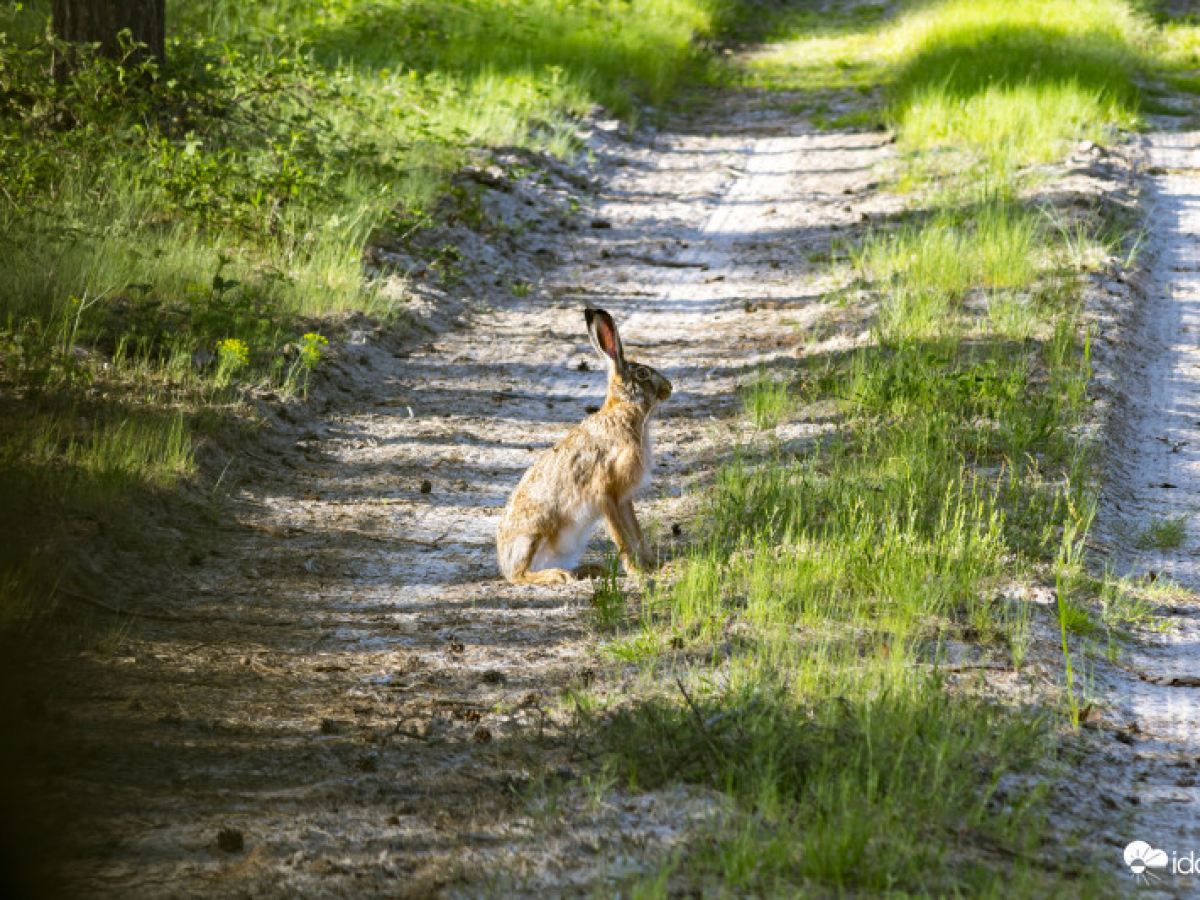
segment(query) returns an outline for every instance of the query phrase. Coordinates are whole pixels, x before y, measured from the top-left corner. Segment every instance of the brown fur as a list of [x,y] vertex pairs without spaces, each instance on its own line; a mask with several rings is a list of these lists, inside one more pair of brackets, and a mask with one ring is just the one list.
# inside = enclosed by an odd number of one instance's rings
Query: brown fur
[[633,494],[647,481],[652,462],[648,420],[656,405],[671,395],[671,383],[655,370],[626,360],[615,324],[604,310],[586,311],[591,341],[608,365],[608,391],[603,407],[571,430],[559,443],[541,455],[524,475],[509,500],[497,530],[497,550],[501,571],[512,583],[553,584],[572,582],[576,575],[564,567],[533,568],[537,556],[575,558],[581,551],[595,518],[602,516],[628,572],[651,568],[655,562],[636,517],[632,503]]

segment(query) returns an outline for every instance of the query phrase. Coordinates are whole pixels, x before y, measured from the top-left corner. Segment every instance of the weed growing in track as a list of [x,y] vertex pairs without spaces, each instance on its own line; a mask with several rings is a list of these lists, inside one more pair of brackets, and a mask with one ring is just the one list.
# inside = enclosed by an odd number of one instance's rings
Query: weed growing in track
[[1187,515],[1165,519],[1155,520],[1143,530],[1137,534],[1134,540],[1134,545],[1140,549],[1175,549],[1182,545],[1187,536]]

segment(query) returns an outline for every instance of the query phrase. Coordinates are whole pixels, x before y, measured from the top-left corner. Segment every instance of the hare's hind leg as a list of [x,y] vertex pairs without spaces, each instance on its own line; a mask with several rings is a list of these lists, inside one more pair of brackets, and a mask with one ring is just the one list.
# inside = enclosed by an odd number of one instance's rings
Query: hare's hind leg
[[522,535],[500,546],[501,569],[506,579],[515,584],[567,584],[576,580],[572,573],[564,569],[556,568],[531,571],[530,567],[540,542],[545,538],[529,535]]

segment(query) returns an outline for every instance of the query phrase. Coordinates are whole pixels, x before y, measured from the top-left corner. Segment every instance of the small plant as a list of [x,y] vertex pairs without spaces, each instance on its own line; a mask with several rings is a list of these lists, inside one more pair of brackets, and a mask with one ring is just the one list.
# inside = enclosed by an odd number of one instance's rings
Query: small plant
[[302,335],[298,346],[294,347],[295,357],[288,371],[286,381],[286,390],[292,391],[298,390],[306,396],[310,377],[324,357],[325,349],[328,345],[328,339],[319,333],[309,332]]
[[1083,636],[1091,635],[1097,630],[1098,625],[1088,608],[1068,591],[1066,595],[1060,599],[1059,610],[1063,626],[1068,633]]
[[625,595],[621,585],[620,559],[615,555],[610,553],[605,559],[603,571],[594,588],[591,602],[596,624],[602,630],[613,630],[621,623],[625,614]]
[[1181,546],[1186,538],[1187,528],[1187,515],[1163,519],[1156,519],[1137,534],[1134,540],[1134,545],[1137,549],[1146,550],[1156,549],[1163,550],[1175,549]]
[[1130,579],[1106,580],[1099,589],[1099,599],[1101,606],[1101,622],[1112,633],[1128,633],[1131,627],[1152,627],[1154,623],[1154,604],[1140,593],[1138,586]]
[[324,348],[328,347],[328,339],[317,333],[309,332],[302,335],[299,351],[299,361],[306,371],[311,371],[315,369],[323,357]]
[[1075,669],[1068,639],[1068,633],[1088,635],[1096,627],[1087,610],[1080,605],[1071,594],[1075,579],[1081,570],[1081,560],[1088,522],[1080,520],[1072,508],[1064,527],[1055,567],[1055,583],[1061,642],[1065,671],[1067,696],[1072,727],[1078,732],[1081,719],[1081,706],[1075,690]]
[[743,390],[744,407],[758,429],[763,430],[774,428],[783,419],[791,405],[789,382],[774,377],[765,370],[760,370],[753,381]]
[[660,651],[660,643],[655,634],[647,632],[642,632],[616,639],[604,646],[604,652],[616,659],[630,663],[634,663],[654,658]]
[[218,381],[225,381],[238,371],[249,364],[249,348],[245,341],[234,338],[220,340],[217,345],[217,355]]

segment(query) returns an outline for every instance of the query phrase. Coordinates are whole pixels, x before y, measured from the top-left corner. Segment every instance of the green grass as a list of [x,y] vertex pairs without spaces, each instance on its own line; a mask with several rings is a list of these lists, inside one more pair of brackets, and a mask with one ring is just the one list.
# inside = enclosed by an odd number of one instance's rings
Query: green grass
[[[704,874],[720,873],[719,887],[709,886],[711,895],[792,896],[835,892],[935,896],[1045,896],[1037,891],[1053,888],[1054,880],[1029,861],[993,867],[961,854],[961,846],[973,838],[1026,854],[1037,848],[1025,826],[1035,817],[1028,803],[1010,803],[996,785],[1015,774],[1009,766],[1032,765],[1053,749],[1044,723],[1026,721],[986,702],[954,702],[916,676],[910,685],[879,694],[866,704],[844,696],[820,701],[793,686],[786,668],[779,663],[734,672],[725,688],[695,687],[682,704],[669,696],[611,714],[605,738],[619,753],[618,773],[642,790],[680,781],[716,787],[735,796],[746,813],[702,838],[675,871],[675,884],[703,882]],[[955,847],[937,838],[939,828],[956,835]]]
[[[793,416],[837,409],[838,439],[796,460],[746,455],[721,471],[703,518],[711,532],[645,600],[639,618],[611,641],[616,658],[641,662],[645,681],[632,699],[617,701],[598,727],[609,765],[632,790],[683,780],[730,794],[737,811],[671,871],[674,889],[779,896],[807,890],[1013,897],[1102,890],[1101,885],[1027,863],[1049,839],[1043,823],[1058,731],[1078,716],[1075,689],[1034,711],[1012,708],[942,671],[940,646],[967,641],[1001,666],[1020,666],[1028,649],[1027,612],[1000,600],[1000,584],[1079,574],[1078,546],[1094,509],[1086,449],[1074,436],[1087,415],[1087,353],[1071,340],[1078,297],[1058,297],[1060,306],[1040,305],[1047,337],[1017,346],[963,309],[947,315],[943,334],[864,347],[838,360],[813,359],[792,394]],[[1093,635],[1090,594],[1078,589],[1062,604],[1064,634]],[[682,687],[662,691],[676,677]]]
[[[1200,23],[1195,15],[1169,18],[1161,12],[1156,16],[1159,26],[1155,43],[1155,74],[1162,79],[1169,91],[1177,91],[1193,95],[1200,93]],[[1172,106],[1159,102],[1155,111],[1170,113],[1181,117],[1191,113],[1191,123],[1194,127],[1196,116],[1191,111],[1195,104],[1186,102]],[[1161,101],[1160,97],[1153,98]]]
[[1118,128],[1136,125],[1139,97],[1134,83],[1149,36],[1149,23],[1121,0],[1080,0],[1050,4],[1025,0],[1001,4],[962,2],[935,3],[901,19],[891,35],[896,69],[890,88],[889,118],[894,122],[906,146],[914,150],[963,149],[986,159],[988,168],[1002,172],[1060,157],[1069,143],[1084,138],[1104,141]]
[[985,194],[976,198],[947,199],[935,204],[933,216],[886,231],[871,231],[863,241],[849,248],[850,263],[864,281],[887,286],[878,327],[887,340],[925,337],[942,331],[948,316],[975,291],[986,298],[988,312],[1014,337],[1028,335],[1028,302],[1022,303],[1022,292],[1035,282],[1035,277],[1048,260],[1050,243],[1045,215],[1027,205]]
[[[70,297],[105,292],[110,306],[130,284],[147,284],[145,300],[188,306],[188,287],[209,284],[221,258],[230,259],[225,271],[283,315],[354,309],[383,312],[361,274],[362,245],[374,230],[425,220],[471,146],[523,145],[563,154],[574,150],[572,119],[599,102],[626,118],[636,117],[642,101],[662,102],[701,65],[694,37],[712,32],[723,6],[716,0],[641,0],[585,4],[475,0],[453,5],[409,0],[366,4],[330,1],[319,3],[174,3],[169,71],[157,75],[149,95],[102,61],[82,66],[63,84],[45,74],[51,46],[38,36],[47,11],[40,3],[0,13],[5,84],[14,97],[45,97],[41,105],[16,102],[0,146],[0,184],[11,203],[0,215],[0,237],[15,244],[5,263],[0,313],[53,319]],[[58,124],[65,114],[79,121],[64,134]]]
[[[455,195],[448,180],[473,147],[519,145],[561,154],[575,151],[573,119],[599,103],[632,120],[645,102],[659,103],[699,71],[703,61],[694,39],[714,31],[724,5],[718,0],[639,0],[577,4],[480,0],[451,4],[404,0],[370,4],[345,2],[181,3],[172,3],[168,70],[125,74],[116,64],[83,56],[65,79],[48,75],[54,44],[42,36],[49,4],[33,3],[0,10],[0,83],[7,97],[0,144],[0,322],[36,322],[43,331],[56,331],[71,318],[77,341],[108,348],[125,338],[129,353],[162,354],[164,343],[212,352],[218,339],[247,341],[253,358],[242,378],[278,375],[280,350],[310,324],[300,320],[349,309],[387,317],[393,307],[362,274],[363,245],[377,232],[403,233],[471,215],[470,197]],[[235,284],[218,303],[210,295],[218,277]],[[75,317],[77,299],[87,301],[86,314]]]

